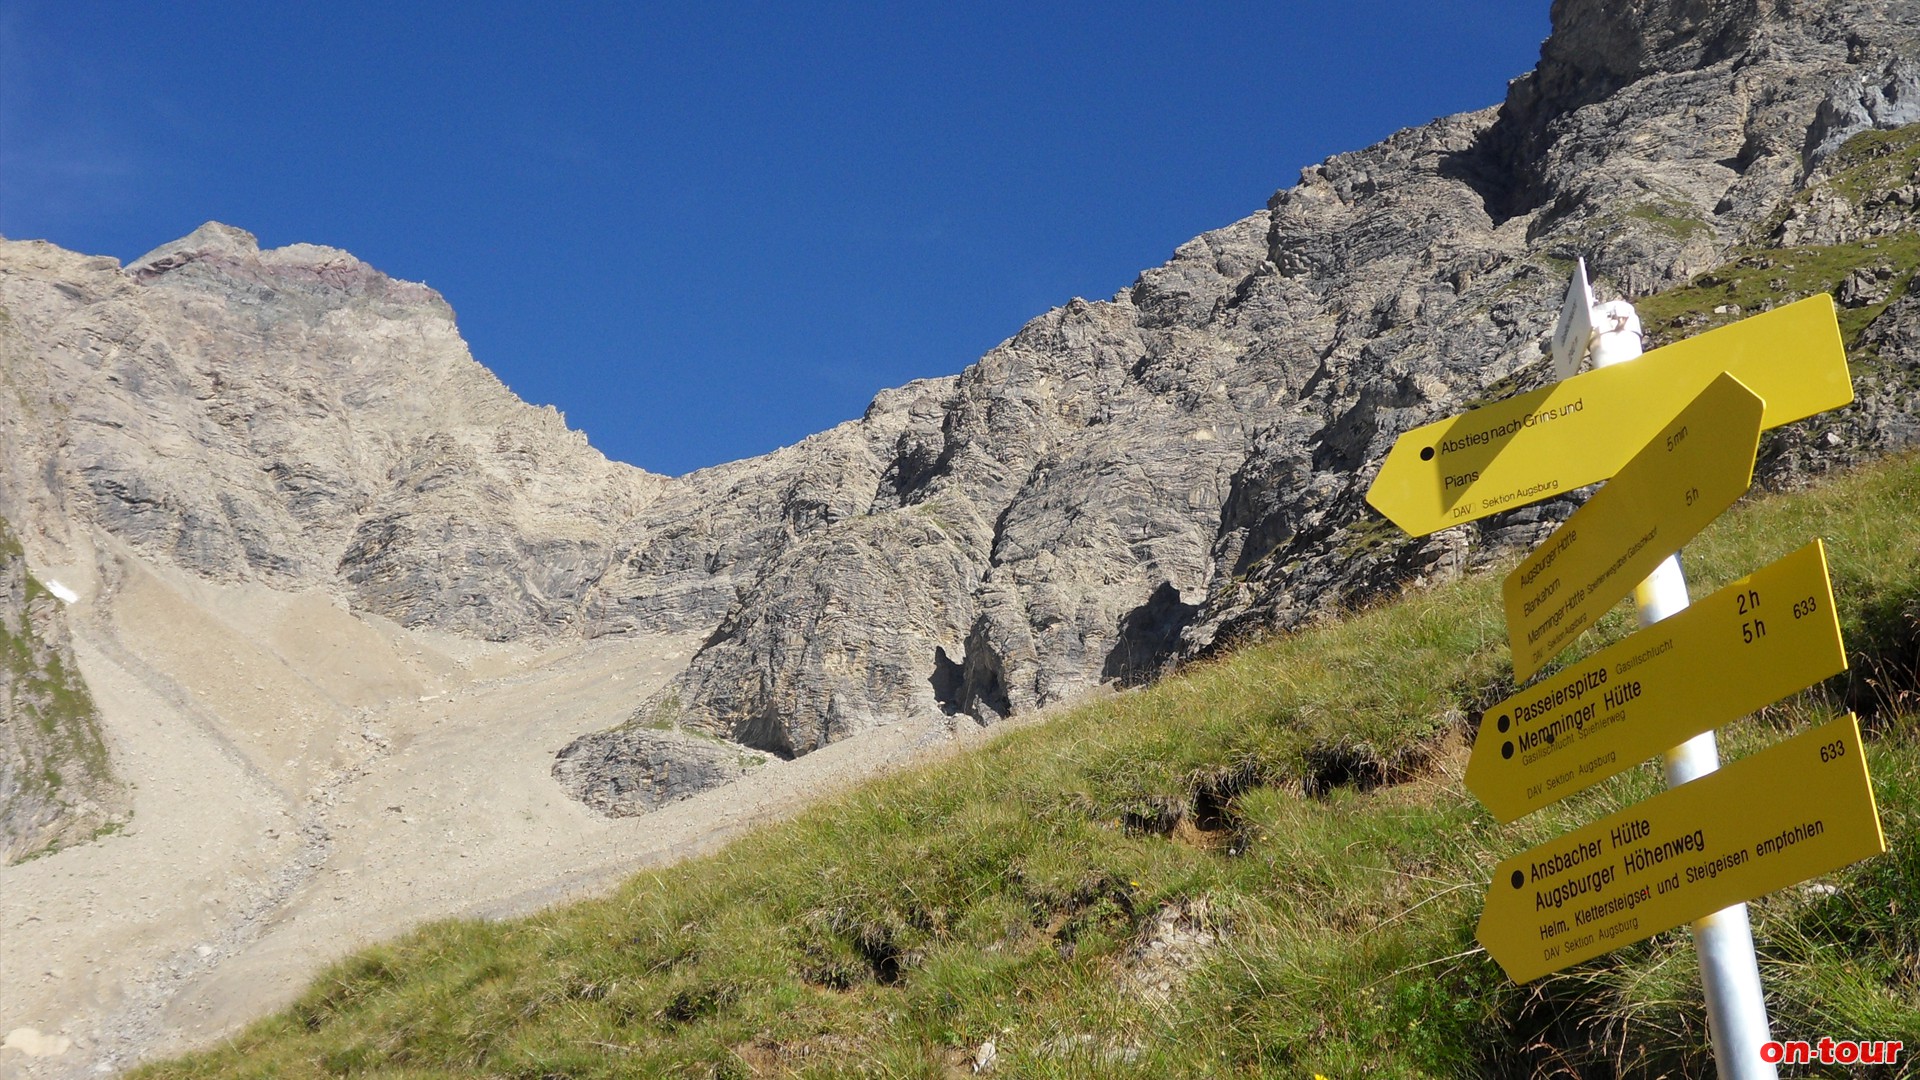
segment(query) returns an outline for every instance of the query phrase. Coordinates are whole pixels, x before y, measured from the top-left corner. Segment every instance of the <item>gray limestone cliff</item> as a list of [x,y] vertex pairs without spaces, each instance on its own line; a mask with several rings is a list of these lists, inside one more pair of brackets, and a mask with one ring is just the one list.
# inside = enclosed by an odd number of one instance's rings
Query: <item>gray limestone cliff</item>
[[[0,244],[0,356],[19,408],[0,413],[0,509],[51,545],[73,528],[100,528],[198,574],[332,587],[358,608],[417,625],[494,638],[666,631],[709,635],[687,670],[618,733],[572,748],[555,770],[582,797],[628,753],[635,777],[595,791],[685,790],[660,764],[690,742],[639,737],[657,724],[789,757],[909,715],[985,723],[1315,619],[1421,581],[1449,577],[1540,533],[1572,508],[1565,498],[1408,541],[1366,508],[1362,495],[1400,431],[1546,380],[1544,345],[1574,258],[1586,256],[1603,293],[1635,299],[1657,344],[1816,291],[1836,295],[1856,372],[1856,405],[1768,435],[1761,476],[1770,483],[1915,444],[1920,315],[1911,286],[1920,246],[1920,0],[1557,2],[1538,66],[1508,86],[1504,103],[1423,125],[1318,164],[1246,218],[1192,240],[1109,299],[1071,301],[1036,318],[959,374],[881,392],[863,416],[769,455],[669,479],[605,461],[553,413],[521,404],[469,356],[439,295],[324,247],[260,250],[245,232],[213,224],[126,267],[39,244]],[[594,798],[613,813],[652,805],[653,795]]]
[[570,628],[606,565],[616,530],[666,487],[664,479],[605,460],[551,410],[526,406],[469,356],[446,302],[425,286],[392,279],[340,250],[300,244],[265,252],[242,230],[212,223],[121,268],[114,260],[79,256],[42,243],[7,242],[0,253],[0,349],[12,398],[0,426],[8,457],[0,478],[0,512],[56,545],[76,526],[99,526],[150,556],[216,579],[252,578],[274,585],[338,584],[362,608],[402,621],[503,640]]
[[[1573,258],[1587,256],[1605,292],[1640,300],[1667,339],[1816,291],[1833,291],[1846,310],[1860,401],[1845,411],[1769,436],[1763,475],[1771,481],[1915,444],[1916,369],[1910,291],[1920,220],[1911,197],[1920,128],[1911,128],[1920,4],[1619,4],[1562,1],[1538,69],[1511,84],[1504,105],[1436,121],[1310,168],[1262,212],[1196,239],[1108,301],[1073,301],[1038,318],[957,377],[881,397],[863,422],[818,438],[847,455],[823,514],[797,523],[672,690],[689,723],[784,754],[801,753],[893,715],[937,708],[983,721],[1069,698],[1101,682],[1140,680],[1167,663],[1311,620],[1413,582],[1447,577],[1540,532],[1571,509],[1566,499],[1409,542],[1364,506],[1363,492],[1400,431],[1545,380],[1544,347]],[[1797,270],[1766,276],[1770,293],[1729,303],[1716,271],[1788,247]],[[1878,165],[1867,168],[1844,150],[1889,131]]]

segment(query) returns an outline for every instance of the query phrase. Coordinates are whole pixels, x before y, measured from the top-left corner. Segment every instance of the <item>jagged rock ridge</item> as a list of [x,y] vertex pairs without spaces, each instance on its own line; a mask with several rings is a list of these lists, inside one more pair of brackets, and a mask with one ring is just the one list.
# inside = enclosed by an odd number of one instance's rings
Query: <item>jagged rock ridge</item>
[[[1194,240],[1107,302],[1074,301],[1035,320],[957,379],[920,388],[868,511],[798,535],[760,574],[671,693],[696,724],[783,753],[801,753],[894,712],[936,706],[982,720],[1067,698],[1103,680],[1138,678],[1171,657],[1193,655],[1424,579],[1458,573],[1475,559],[1533,537],[1571,504],[1538,506],[1415,542],[1396,542],[1362,501],[1374,468],[1399,431],[1545,379],[1544,343],[1572,258],[1587,255],[1606,290],[1636,298],[1678,286],[1751,244],[1797,243],[1776,220],[1797,195],[1822,188],[1822,162],[1855,133],[1908,123],[1920,5],[1821,4],[1790,11],[1750,4],[1630,5],[1560,2],[1537,70],[1514,83],[1503,106],[1436,121],[1309,169],[1261,213]],[[1772,476],[1912,444],[1912,353],[1896,347],[1862,373],[1856,407],[1769,440]],[[1868,331],[1878,341],[1909,317],[1895,304]],[[897,423],[897,405],[883,399],[869,419]],[[1909,204],[1884,232],[1916,229]],[[1814,239],[1831,245],[1867,232],[1839,230]]]

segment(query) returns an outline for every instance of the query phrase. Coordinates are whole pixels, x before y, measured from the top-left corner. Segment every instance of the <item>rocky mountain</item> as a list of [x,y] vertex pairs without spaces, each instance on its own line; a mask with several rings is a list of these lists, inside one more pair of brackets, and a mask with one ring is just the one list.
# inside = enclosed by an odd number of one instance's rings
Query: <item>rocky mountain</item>
[[[686,724],[791,755],[906,711],[939,708],[982,721],[1068,698],[1105,681],[1130,681],[1248,634],[1282,629],[1407,583],[1457,573],[1475,559],[1533,537],[1572,503],[1533,507],[1416,542],[1397,541],[1361,497],[1399,431],[1545,380],[1544,345],[1573,258],[1587,256],[1606,292],[1638,299],[1670,294],[1760,250],[1794,263],[1748,311],[1820,290],[1839,290],[1860,359],[1856,406],[1768,440],[1771,479],[1915,442],[1915,363],[1912,338],[1914,253],[1891,240],[1914,236],[1913,182],[1920,5],[1901,3],[1619,5],[1561,0],[1538,69],[1512,84],[1502,106],[1442,119],[1308,169],[1261,212],[1192,241],[1108,301],[1075,301],[1037,318],[958,377],[881,396],[865,419],[795,449],[833,457],[809,477],[822,493],[784,503],[805,510],[675,687],[660,695]],[[1701,284],[1702,322],[1653,328],[1688,333],[1738,314]],[[1871,167],[1841,149],[1871,130],[1897,133]],[[1890,267],[1879,290],[1844,292],[1845,275],[1867,262]]]
[[738,771],[753,755],[707,745],[714,738],[790,758],[908,715],[986,722],[1153,673],[1251,634],[1287,628],[1408,583],[1452,575],[1566,514],[1565,499],[1406,542],[1363,506],[1374,468],[1399,431],[1545,379],[1544,344],[1573,259],[1586,256],[1603,292],[1670,309],[1648,326],[1669,337],[1821,289],[1837,293],[1858,363],[1855,407],[1768,437],[1768,475],[1774,479],[1914,443],[1920,302],[1912,293],[1920,110],[1920,2],[1701,0],[1668,4],[1557,0],[1538,68],[1509,85],[1504,104],[1426,124],[1312,167],[1260,211],[1191,241],[1108,300],[1074,300],[1038,317],[960,374],[879,393],[864,416],[773,454],[669,479],[606,461],[554,413],[521,404],[469,356],[443,299],[333,249],[303,245],[262,252],[246,232],[213,223],[126,266],[32,242],[0,244],[0,372],[13,399],[0,417],[0,512],[20,524],[29,549],[58,553],[89,529],[113,535],[149,558],[210,578],[332,590],[357,610],[414,627],[506,641],[694,631],[707,639],[672,685],[635,706],[630,728],[569,747],[555,773],[598,807],[621,813]]
[[528,408],[468,355],[446,303],[429,288],[392,279],[339,250],[302,244],[263,253],[242,230],[211,224],[126,266],[37,243],[8,243],[0,279],[0,347],[7,359],[4,376],[18,404],[1,420],[9,453],[0,506],[35,535],[63,544],[78,524],[98,526],[157,559],[214,579],[252,578],[283,587],[336,582],[370,610],[483,637],[506,638],[559,629],[576,620],[590,584],[604,569],[614,530],[658,494],[665,481],[606,461],[552,411]]

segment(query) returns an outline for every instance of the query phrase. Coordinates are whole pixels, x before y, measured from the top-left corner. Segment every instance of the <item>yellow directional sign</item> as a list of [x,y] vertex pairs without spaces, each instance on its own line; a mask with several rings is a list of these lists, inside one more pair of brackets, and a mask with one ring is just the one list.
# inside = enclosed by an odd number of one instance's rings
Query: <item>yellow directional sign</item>
[[1505,579],[1502,590],[1516,681],[1524,682],[1663,561],[1732,504],[1749,486],[1765,405],[1731,374],[1721,374]]
[[1405,433],[1389,452],[1367,495],[1368,502],[1407,533],[1416,536],[1564,493],[1610,477],[1679,410],[1724,370],[1735,375],[1767,403],[1761,426],[1770,428],[1851,402],[1853,393],[1831,300],[1824,293],[1650,352],[1638,359],[1589,372]]
[[1722,909],[1886,851],[1854,716],[1847,715],[1500,863],[1477,930],[1478,939],[1511,978],[1522,983]]
[[1846,669],[1847,663],[1831,590],[1823,543],[1817,540],[1765,568],[1583,660],[1485,711],[1465,775],[1466,786],[1505,823],[1606,779],[1664,750]]

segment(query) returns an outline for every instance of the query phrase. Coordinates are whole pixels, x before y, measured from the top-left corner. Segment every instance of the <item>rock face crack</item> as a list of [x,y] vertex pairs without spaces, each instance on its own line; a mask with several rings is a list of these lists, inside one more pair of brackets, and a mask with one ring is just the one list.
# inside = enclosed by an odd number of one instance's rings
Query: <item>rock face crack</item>
[[1148,682],[1178,650],[1181,633],[1199,610],[1199,605],[1182,602],[1180,590],[1169,583],[1162,583],[1146,602],[1126,613],[1119,622],[1117,640],[1102,666],[1101,677],[1124,687]]

